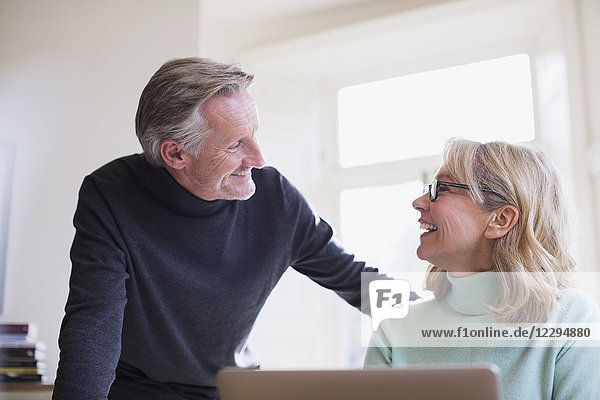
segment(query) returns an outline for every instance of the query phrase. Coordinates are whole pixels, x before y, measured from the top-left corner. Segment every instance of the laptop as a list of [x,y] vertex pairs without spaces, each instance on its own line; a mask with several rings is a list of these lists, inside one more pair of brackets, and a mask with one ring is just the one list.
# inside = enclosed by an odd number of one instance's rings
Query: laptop
[[492,365],[457,365],[455,366],[443,366],[353,370],[269,370],[223,369],[217,375],[217,385],[221,400],[395,400],[462,400],[466,399],[499,400],[498,368]]

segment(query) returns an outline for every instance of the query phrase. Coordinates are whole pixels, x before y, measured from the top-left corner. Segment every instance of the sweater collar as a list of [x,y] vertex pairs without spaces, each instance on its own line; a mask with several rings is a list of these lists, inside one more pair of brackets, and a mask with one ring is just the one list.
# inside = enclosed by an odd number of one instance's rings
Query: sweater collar
[[228,205],[232,204],[235,200],[222,200],[206,201],[194,195],[178,183],[172,175],[163,167],[157,167],[146,163],[148,173],[144,174],[153,192],[169,207],[178,214],[191,217],[202,217],[211,215],[219,211]]
[[461,277],[454,276],[447,272],[447,278],[451,285],[450,290],[446,297],[448,305],[454,310],[467,315],[480,315],[489,314],[491,311],[489,307],[494,305],[498,300],[498,296],[500,293],[500,280],[497,271],[485,271]]

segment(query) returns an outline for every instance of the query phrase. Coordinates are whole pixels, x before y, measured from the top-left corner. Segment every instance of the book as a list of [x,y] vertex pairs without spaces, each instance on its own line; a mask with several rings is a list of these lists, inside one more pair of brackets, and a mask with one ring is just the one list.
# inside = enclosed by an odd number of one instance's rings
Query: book
[[45,356],[46,346],[40,342],[29,342],[14,341],[10,342],[0,342],[0,359],[17,358],[27,358],[37,360],[42,360]]
[[23,335],[27,335],[29,331],[29,324],[25,323],[21,323],[23,324],[0,324],[0,334],[5,335],[5,334],[14,335],[20,334]]
[[42,382],[45,378],[46,368],[46,364],[40,361],[45,360],[45,355],[46,347],[44,343],[36,341],[37,333],[37,329],[34,324],[28,323],[6,323],[0,325],[0,382],[4,383],[11,382],[33,383]]
[[31,358],[0,358],[0,367],[33,367],[37,366],[41,363],[36,360],[37,359]]
[[41,374],[0,374],[0,382],[41,382],[43,377]]
[[0,367],[0,374],[12,374],[27,375],[42,374],[46,372],[36,366],[28,366],[24,367]]
[[36,325],[31,323],[5,323],[0,325],[0,342],[13,341],[33,341],[37,338],[38,334],[38,330]]

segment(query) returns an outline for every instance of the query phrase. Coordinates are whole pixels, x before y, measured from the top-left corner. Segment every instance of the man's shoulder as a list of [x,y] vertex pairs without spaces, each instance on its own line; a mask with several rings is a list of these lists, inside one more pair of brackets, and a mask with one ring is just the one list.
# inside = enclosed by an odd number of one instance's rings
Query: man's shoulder
[[99,167],[88,175],[90,176],[99,177],[101,178],[112,175],[135,170],[141,167],[149,165],[143,154],[130,154],[132,155],[123,156],[115,159]]
[[87,175],[84,179],[82,184],[81,191],[85,191],[93,187],[103,192],[107,190],[112,191],[120,191],[124,187],[132,187],[132,185],[147,185],[147,182],[152,179],[152,170],[160,167],[154,167],[147,162],[143,154],[133,154],[117,158],[103,165]]
[[253,178],[256,180],[275,181],[285,177],[273,166],[266,166],[260,169],[256,168],[252,169]]
[[289,188],[294,188],[294,187],[283,174],[274,167],[269,166],[258,169],[252,169],[253,178],[256,183],[257,187],[257,191],[262,190],[266,190],[270,191],[275,190],[279,190],[287,193]]
[[275,168],[270,166],[259,169],[253,169],[252,173],[256,186],[256,191],[249,204],[257,202],[263,204],[270,204],[275,207],[278,204],[286,208],[291,208],[304,207],[307,203],[306,199],[300,191],[279,171]]
[[133,154],[117,158],[101,166],[86,176],[85,180],[90,180],[98,184],[110,182],[111,186],[121,183],[130,183],[133,181],[139,181],[140,176],[149,174],[151,169],[155,169],[160,167],[155,167],[149,164],[143,154]]

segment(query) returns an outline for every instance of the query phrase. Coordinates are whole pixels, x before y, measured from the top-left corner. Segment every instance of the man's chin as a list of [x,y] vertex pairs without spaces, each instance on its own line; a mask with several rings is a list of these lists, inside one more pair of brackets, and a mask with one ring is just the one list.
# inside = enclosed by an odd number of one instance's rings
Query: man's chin
[[241,201],[250,199],[255,193],[256,187],[253,181],[251,181],[243,187],[234,187],[226,189],[226,198],[229,200],[241,200]]
[[250,191],[252,192],[239,196],[236,200],[244,201],[249,199],[254,195],[255,191],[255,190]]

